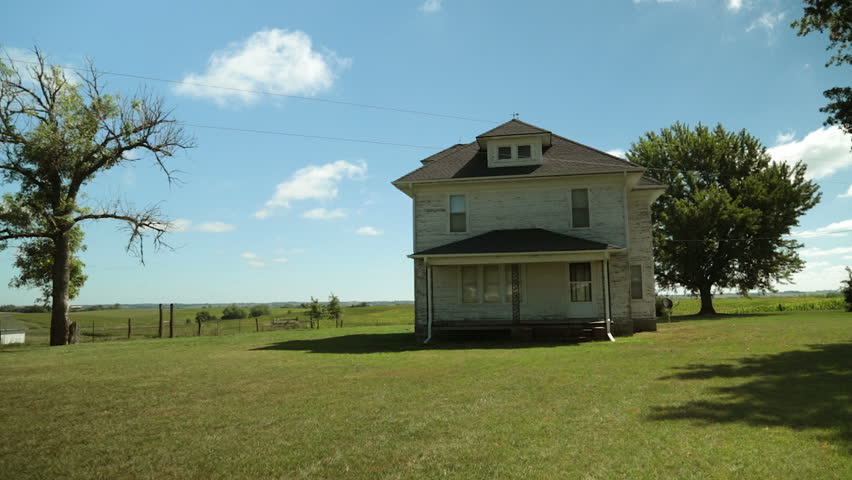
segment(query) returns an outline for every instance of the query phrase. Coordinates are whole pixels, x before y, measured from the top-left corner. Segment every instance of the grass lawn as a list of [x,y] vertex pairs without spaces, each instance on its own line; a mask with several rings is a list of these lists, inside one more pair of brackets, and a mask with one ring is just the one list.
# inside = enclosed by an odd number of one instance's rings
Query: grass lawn
[[558,344],[452,343],[430,346],[415,345],[410,326],[359,327],[313,331],[284,331],[212,337],[105,342],[67,347],[8,347],[0,350],[0,403],[3,407],[0,431],[0,477],[7,478],[394,478],[702,478],[852,478],[852,313],[810,312],[681,321],[613,343]]

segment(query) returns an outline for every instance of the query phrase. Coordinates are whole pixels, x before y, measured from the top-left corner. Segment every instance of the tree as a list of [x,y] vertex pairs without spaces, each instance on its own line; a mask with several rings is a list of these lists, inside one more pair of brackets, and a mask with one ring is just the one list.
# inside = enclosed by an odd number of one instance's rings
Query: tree
[[342,312],[340,302],[337,296],[336,297],[332,292],[329,297],[329,301],[326,310],[329,318],[335,320],[335,327],[343,327]]
[[[18,271],[17,275],[10,280],[9,286],[15,288],[34,288],[40,290],[42,296],[36,301],[46,306],[50,304],[52,293],[53,250],[54,246],[52,240],[41,238],[25,241],[20,244],[14,264]],[[69,258],[68,262],[69,278],[68,301],[75,299],[85,283],[87,276],[83,273],[84,263],[76,256],[75,252],[85,251],[86,247],[82,243],[83,233],[79,226],[75,226],[69,233]]]
[[852,312],[852,270],[848,266],[845,268],[848,275],[848,278],[840,282],[842,283],[841,291],[844,295],[846,305],[846,309],[848,312]]
[[142,92],[128,98],[106,92],[100,76],[91,63],[86,71],[73,79],[61,68],[48,65],[43,54],[35,50],[37,61],[32,65],[21,69],[11,62],[0,62],[0,182],[9,193],[4,194],[0,203],[0,249],[8,247],[11,242],[22,243],[23,251],[17,255],[16,265],[24,267],[19,277],[21,285],[50,286],[51,310],[50,345],[61,345],[68,342],[69,319],[67,315],[70,297],[82,284],[82,264],[75,260],[75,248],[81,248],[82,234],[78,227],[84,222],[106,219],[121,221],[129,233],[127,248],[144,262],[143,239],[152,235],[154,247],[163,246],[162,235],[169,229],[169,223],[156,206],[140,209],[116,200],[95,206],[82,204],[84,188],[98,175],[117,166],[130,164],[150,155],[169,181],[174,181],[174,171],[167,168],[165,159],[193,145],[159,99]]
[[256,305],[251,307],[249,316],[256,318],[260,316],[267,315],[271,313],[270,307],[267,305]]
[[311,302],[309,305],[309,309],[308,314],[311,324],[311,328],[319,329],[320,320],[323,314],[322,308],[317,299],[311,296]]
[[657,282],[664,288],[683,287],[701,298],[700,314],[715,314],[711,296],[717,289],[736,289],[744,294],[751,290],[773,290],[775,282],[786,282],[805,265],[796,252],[803,245],[787,236],[803,214],[820,201],[819,185],[805,179],[805,166],[799,162],[794,165],[773,162],[760,141],[745,131],[728,132],[719,124],[713,130],[700,124],[693,130],[688,125],[677,123],[656,133],[650,132],[632,144],[627,156],[629,160],[648,168],[645,174],[668,185],[666,192],[652,207]]
[[205,311],[200,311],[196,313],[195,319],[196,323],[201,323],[210,321],[216,319],[216,317],[210,314],[208,311],[204,310]]
[[226,306],[223,310],[221,318],[224,319],[242,319],[247,317],[247,314],[245,310],[233,304],[229,306]]
[[[804,0],[805,5],[803,17],[793,22],[790,27],[797,28],[798,36],[805,36],[813,32],[828,32],[829,44],[825,50],[836,50],[825,66],[840,66],[844,64],[852,64],[852,4],[847,0]],[[852,87],[835,87],[825,91],[823,95],[831,101],[819,111],[829,114],[824,125],[839,125],[846,132],[852,134]]]

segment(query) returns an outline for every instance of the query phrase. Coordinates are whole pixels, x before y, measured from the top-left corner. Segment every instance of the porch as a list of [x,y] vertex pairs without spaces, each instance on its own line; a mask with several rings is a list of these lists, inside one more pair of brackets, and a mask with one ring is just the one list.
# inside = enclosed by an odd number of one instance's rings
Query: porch
[[[425,272],[425,340],[435,335],[455,335],[475,332],[509,334],[518,338],[612,339],[613,333],[609,267],[610,257],[624,251],[620,248],[539,229],[496,231],[412,255],[416,259],[422,259]],[[498,251],[485,251],[487,246]]]

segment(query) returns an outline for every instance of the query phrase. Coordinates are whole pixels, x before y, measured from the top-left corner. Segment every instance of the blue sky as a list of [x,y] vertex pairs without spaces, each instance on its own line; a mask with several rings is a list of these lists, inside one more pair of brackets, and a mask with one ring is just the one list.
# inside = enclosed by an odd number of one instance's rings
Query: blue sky
[[[835,129],[822,128],[823,89],[848,84],[849,67],[824,68],[826,39],[817,35],[799,39],[788,25],[801,15],[801,2],[778,0],[624,0],[571,2],[445,1],[341,2],[165,2],[153,0],[144,4],[113,2],[15,2],[2,6],[0,43],[13,58],[26,59],[26,49],[37,45],[57,64],[80,67],[91,57],[100,70],[195,83],[470,117],[480,122],[114,76],[105,77],[113,91],[129,93],[143,87],[165,98],[176,118],[189,124],[369,140],[414,146],[394,146],[190,127],[198,146],[172,162],[185,184],[170,187],[148,158],[99,176],[87,191],[90,203],[119,197],[140,206],[158,203],[176,223],[169,239],[174,251],[149,252],[145,267],[124,252],[126,236],[112,223],[87,224],[85,261],[89,280],[75,303],[206,302],[297,300],[334,293],[346,300],[412,299],[411,203],[388,183],[419,165],[420,159],[439,149],[473,137],[518,113],[521,119],[605,151],[624,151],[644,132],[683,122],[721,123],[729,129],[745,128],[763,140],[779,160],[803,159],[823,188],[823,201],[800,221],[808,266],[787,289],[837,289],[844,264],[852,264],[852,236],[831,231],[852,229],[852,140]],[[0,288],[0,303],[31,304],[36,292]],[[12,249],[0,253],[0,284],[5,286],[12,274]]]

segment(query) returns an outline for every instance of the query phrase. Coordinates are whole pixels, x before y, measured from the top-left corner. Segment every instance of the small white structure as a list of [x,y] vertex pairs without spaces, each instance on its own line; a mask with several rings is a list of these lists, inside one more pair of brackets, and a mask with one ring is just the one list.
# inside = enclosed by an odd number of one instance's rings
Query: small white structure
[[0,345],[15,344],[21,344],[25,343],[26,329],[0,329]]

